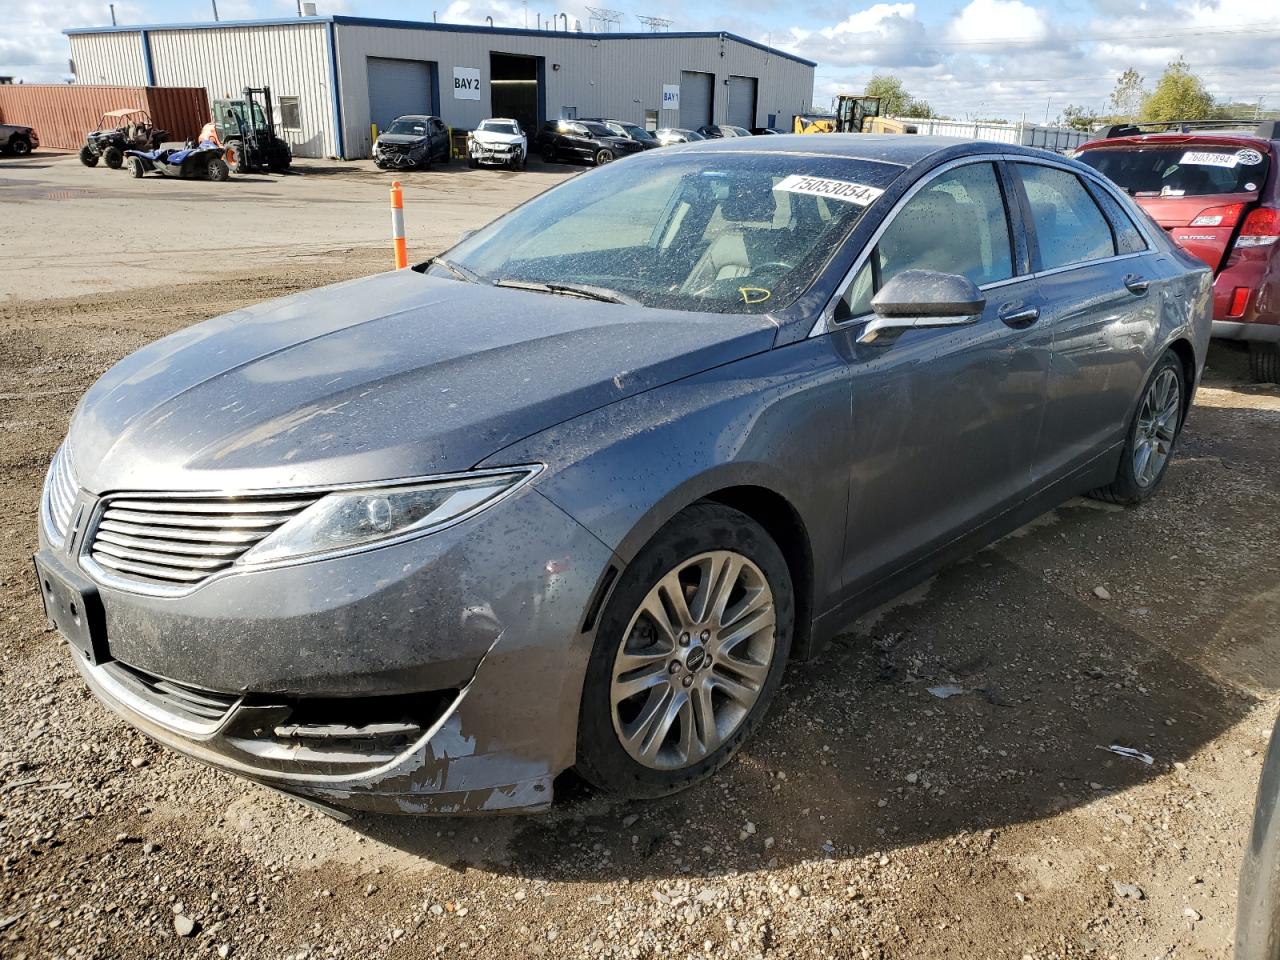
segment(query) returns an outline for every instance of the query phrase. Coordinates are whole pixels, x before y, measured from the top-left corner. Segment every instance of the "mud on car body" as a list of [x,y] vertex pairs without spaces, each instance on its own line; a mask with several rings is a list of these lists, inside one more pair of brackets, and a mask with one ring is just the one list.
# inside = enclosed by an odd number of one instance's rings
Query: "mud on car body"
[[106,373],[81,400],[45,481],[36,566],[47,612],[94,693],[129,722],[186,755],[323,804],[410,813],[544,809],[555,775],[572,766],[599,788],[630,798],[660,796],[711,776],[759,726],[789,659],[811,656],[852,617],[973,547],[1083,490],[1123,504],[1148,498],[1161,481],[1201,369],[1209,332],[1210,272],[1150,225],[1118,190],[1085,166],[1024,148],[936,139],[830,135],[819,144],[786,136],[685,143],[565,181],[418,267],[309,291],[203,322],[143,348]]

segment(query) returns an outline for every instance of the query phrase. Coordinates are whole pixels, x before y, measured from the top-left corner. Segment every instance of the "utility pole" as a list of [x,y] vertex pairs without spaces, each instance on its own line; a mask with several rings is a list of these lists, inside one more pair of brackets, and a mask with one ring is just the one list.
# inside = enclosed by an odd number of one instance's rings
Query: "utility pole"
[[115,11],[115,6],[114,2],[109,4],[112,26],[116,26],[117,24],[116,16]]
[[216,0],[211,0],[214,21],[218,23],[219,18]]
[[1049,115],[1052,99],[1051,97],[1047,100],[1046,107],[1044,125],[1048,127],[1049,121]]

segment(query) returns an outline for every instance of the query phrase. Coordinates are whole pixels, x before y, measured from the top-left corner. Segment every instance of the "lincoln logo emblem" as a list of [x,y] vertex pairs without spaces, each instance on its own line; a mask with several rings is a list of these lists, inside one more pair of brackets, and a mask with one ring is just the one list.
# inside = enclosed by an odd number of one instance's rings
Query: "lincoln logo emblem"
[[706,657],[705,648],[698,646],[691,649],[686,658],[686,667],[691,671],[696,671],[702,664]]

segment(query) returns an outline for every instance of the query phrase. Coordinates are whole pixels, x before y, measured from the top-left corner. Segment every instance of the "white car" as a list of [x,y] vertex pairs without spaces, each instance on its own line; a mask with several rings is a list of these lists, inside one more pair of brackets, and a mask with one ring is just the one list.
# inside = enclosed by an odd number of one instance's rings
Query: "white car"
[[468,137],[468,165],[475,168],[481,164],[501,165],[513,169],[520,169],[525,165],[528,149],[527,137],[516,120],[505,118],[490,118],[481,122]]

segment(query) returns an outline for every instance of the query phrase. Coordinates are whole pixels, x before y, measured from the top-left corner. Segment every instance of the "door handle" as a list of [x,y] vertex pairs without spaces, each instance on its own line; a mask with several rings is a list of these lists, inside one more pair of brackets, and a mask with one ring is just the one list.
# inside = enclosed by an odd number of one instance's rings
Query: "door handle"
[[1134,295],[1144,295],[1148,290],[1150,285],[1150,281],[1140,275],[1134,274],[1125,275],[1124,282],[1126,288]]
[[1008,326],[1016,328],[1028,326],[1039,320],[1040,310],[1035,306],[1024,306],[1017,304],[1011,304],[1001,309],[998,315],[1000,320]]

